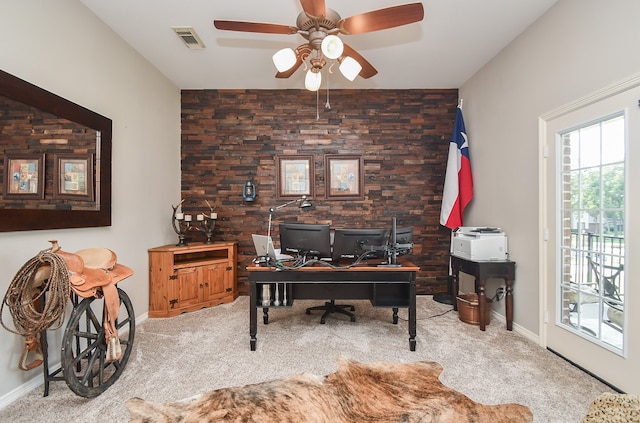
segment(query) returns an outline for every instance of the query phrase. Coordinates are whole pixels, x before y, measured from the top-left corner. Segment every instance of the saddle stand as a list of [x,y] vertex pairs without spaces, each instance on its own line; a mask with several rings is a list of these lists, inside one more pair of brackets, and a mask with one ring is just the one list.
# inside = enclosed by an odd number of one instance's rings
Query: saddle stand
[[[105,337],[104,341],[107,347],[105,363],[116,362],[122,358],[122,349],[116,325],[120,310],[120,297],[116,283],[132,275],[133,269],[118,263],[116,254],[108,248],[90,248],[70,253],[62,250],[56,241],[50,241],[52,245],[51,251],[63,259],[69,274],[69,279],[73,296],[72,301],[75,308],[79,302],[78,297],[85,298],[104,298],[104,318],[103,325]],[[33,339],[26,339],[25,350],[21,359],[21,364],[30,369],[44,363],[45,369],[45,396],[48,396],[48,381],[61,379],[55,376],[64,369],[59,369],[50,374],[48,367],[47,337],[45,331]],[[50,277],[51,270],[49,265],[45,264],[39,268],[34,277],[34,286]],[[27,354],[35,355],[35,359],[30,363],[26,363]]]

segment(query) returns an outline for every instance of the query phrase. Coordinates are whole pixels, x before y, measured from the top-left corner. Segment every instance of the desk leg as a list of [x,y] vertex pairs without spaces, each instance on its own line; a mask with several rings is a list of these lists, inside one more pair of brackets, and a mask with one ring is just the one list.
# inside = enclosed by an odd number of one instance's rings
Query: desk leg
[[269,320],[269,314],[268,316],[269,310],[269,308],[268,307],[264,307],[263,310],[263,322],[265,325],[268,324]]
[[416,351],[416,285],[414,280],[410,285],[410,296],[408,313],[409,323],[408,321],[409,333],[409,341],[410,351]]
[[251,281],[250,286],[250,305],[249,303],[250,311],[250,347],[251,351],[255,351],[257,338],[256,339],[257,329],[257,300],[256,283]]
[[397,324],[398,322],[398,310],[400,310],[396,307],[394,307],[393,309],[392,307],[393,315],[393,324]]
[[505,304],[506,322],[507,326],[507,330],[512,331],[513,317],[513,305],[512,280],[505,280],[506,285]]
[[452,280],[452,295],[453,309],[454,311],[458,311],[457,301],[457,297],[459,292],[459,270],[455,269],[453,269]]
[[486,280],[480,280],[476,281],[478,286],[479,318],[479,325],[481,332],[486,330],[485,320],[484,316],[485,316],[487,304],[486,301],[486,292],[485,288]]

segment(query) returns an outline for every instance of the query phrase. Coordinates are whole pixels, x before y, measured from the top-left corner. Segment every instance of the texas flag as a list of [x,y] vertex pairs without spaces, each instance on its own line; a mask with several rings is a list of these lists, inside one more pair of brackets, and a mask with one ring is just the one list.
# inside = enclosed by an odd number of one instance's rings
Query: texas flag
[[463,225],[463,213],[464,209],[473,197],[473,184],[467,137],[461,107],[458,105],[452,137],[449,147],[449,151],[441,209],[440,224],[451,229],[455,229]]

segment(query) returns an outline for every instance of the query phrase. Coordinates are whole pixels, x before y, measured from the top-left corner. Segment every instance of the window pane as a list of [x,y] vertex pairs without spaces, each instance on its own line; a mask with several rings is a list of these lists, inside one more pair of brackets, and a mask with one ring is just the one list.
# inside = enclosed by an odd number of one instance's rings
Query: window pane
[[603,208],[621,208],[624,204],[624,165],[620,164],[605,166],[602,169],[603,177],[602,175],[603,183]]
[[568,183],[570,187],[570,192],[565,194],[570,194],[570,205],[572,209],[578,209],[582,207],[581,202],[581,196],[580,171],[573,171],[568,174],[567,178],[569,179]]
[[580,190],[581,194],[580,203],[582,208],[587,208],[591,209],[600,207],[600,167],[583,170],[581,173]]
[[605,221],[603,227],[603,233],[614,236],[623,237],[624,235],[624,213],[621,209],[620,211],[606,211],[604,219]]
[[586,127],[579,130],[580,136],[580,167],[585,168],[585,167],[598,166],[600,163],[600,125],[593,125]]
[[624,141],[624,116],[620,116],[609,120],[602,123],[602,140],[603,144],[602,159],[602,163],[605,164],[624,161],[625,148]]
[[562,152],[569,158],[569,164],[571,169],[576,169],[580,167],[580,145],[579,140],[580,140],[578,131],[573,131],[563,135],[563,146],[569,146],[569,151]]

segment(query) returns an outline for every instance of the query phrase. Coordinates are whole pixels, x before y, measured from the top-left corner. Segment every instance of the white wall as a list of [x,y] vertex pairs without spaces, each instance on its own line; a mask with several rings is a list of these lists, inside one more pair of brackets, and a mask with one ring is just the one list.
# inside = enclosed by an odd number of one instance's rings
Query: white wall
[[[0,291],[3,296],[11,280],[22,265],[41,250],[49,247],[47,240],[57,239],[63,248],[69,251],[92,247],[106,247],[116,251],[120,262],[134,268],[135,275],[119,284],[130,295],[137,315],[144,316],[148,310],[148,273],[147,248],[176,241],[170,225],[171,206],[180,200],[180,91],[118,37],[77,0],[36,1],[32,0],[2,0],[0,7],[0,69],[110,118],[113,122],[112,227],[99,228],[0,233]],[[0,407],[23,387],[43,378],[41,368],[27,372],[16,369],[22,346],[22,338],[0,328]],[[61,335],[50,334],[52,363],[59,363]]]
[[[490,225],[502,227],[508,234],[511,258],[516,261],[516,281],[514,285],[514,324],[539,335],[539,289],[538,250],[541,237],[538,225],[538,168],[540,159],[538,151],[538,116],[618,81],[640,72],[640,49],[638,45],[638,24],[640,20],[640,3],[636,0],[561,0],[460,88],[460,97],[464,99],[464,117],[469,138],[475,189],[475,197],[468,211],[465,226]],[[628,275],[631,281],[638,278]]]

